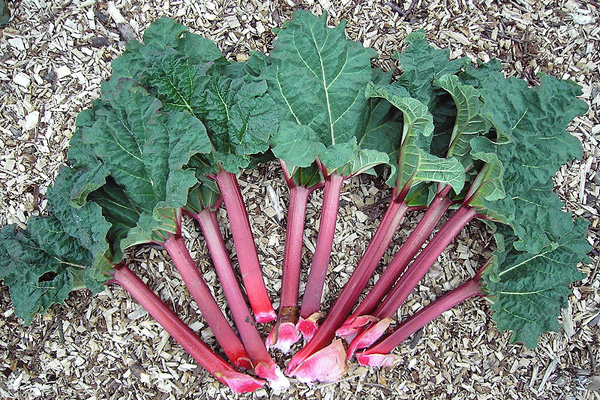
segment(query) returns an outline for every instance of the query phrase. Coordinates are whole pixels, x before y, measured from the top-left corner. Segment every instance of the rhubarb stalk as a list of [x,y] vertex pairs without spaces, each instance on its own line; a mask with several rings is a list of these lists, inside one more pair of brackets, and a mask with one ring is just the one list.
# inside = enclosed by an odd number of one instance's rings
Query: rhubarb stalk
[[115,267],[113,277],[109,282],[118,284],[126,290],[187,352],[197,361],[199,365],[213,375],[217,380],[231,388],[234,392],[239,393],[251,392],[263,386],[265,382],[234,370],[230,365],[217,355],[187,326],[180,320],[172,310],[167,307],[151,289],[125,265],[121,263]]
[[298,328],[302,333],[306,339],[310,339],[314,333],[319,313],[324,284],[331,254],[339,205],[339,201],[342,184],[345,179],[343,175],[336,173],[332,173],[326,177],[324,188],[324,195],[316,247],[303,297]]
[[277,390],[283,390],[289,386],[288,380],[282,374],[279,368],[270,356],[254,323],[234,271],[220,230],[215,212],[206,208],[197,213],[189,213],[199,223],[227,301],[244,346],[251,360],[257,375],[262,378],[267,379],[272,387]]
[[249,219],[238,183],[235,174],[222,170],[214,176],[222,196],[231,225],[231,229],[244,285],[249,301],[257,322],[264,323],[275,319],[276,315],[269,298],[263,278]]
[[444,312],[449,310],[467,299],[476,296],[483,296],[481,276],[483,271],[483,268],[477,275],[465,283],[440,297],[401,323],[393,332],[380,342],[357,355],[357,359],[361,365],[388,367],[392,366],[399,361],[399,357],[391,354],[391,351],[414,333],[438,317]]
[[[290,186],[290,195],[284,252],[282,284],[279,310],[277,323],[267,338],[267,346],[277,348],[287,353],[290,347],[301,338],[296,327],[299,315],[298,300],[302,255],[302,248],[306,209],[309,194],[313,190],[300,185]],[[293,182],[288,181],[288,185]]]
[[209,326],[228,358],[233,362],[235,366],[250,369],[252,368],[249,357],[242,343],[225,317],[222,311],[211,292],[194,260],[191,257],[183,239],[180,235],[170,234],[166,240],[158,243],[166,249],[172,259],[174,264],[202,314],[202,316]]
[[348,356],[352,355],[357,349],[367,347],[374,343],[383,333],[391,321],[390,320],[419,282],[449,244],[472,219],[478,216],[476,210],[465,203],[453,214],[408,268],[382,303],[372,315],[381,321],[364,330],[353,339],[348,349]]
[[357,307],[341,328],[336,332],[340,336],[347,336],[356,332],[356,330],[370,321],[372,317],[370,315],[380,303],[383,298],[387,295],[394,284],[431,234],[433,230],[452,203],[452,200],[447,196],[451,186],[446,186],[443,190],[439,192],[422,218],[386,268],[381,276],[365,298]]
[[[344,320],[359,297],[389,245],[408,208],[402,197],[396,195],[395,189],[394,195],[382,220],[364,255],[347,283],[334,304],[322,326],[317,330],[314,336],[303,349],[294,356],[288,367],[287,371],[298,377],[308,379],[317,373],[308,367],[316,363],[305,363],[306,359],[316,352],[324,348],[335,336],[335,331]],[[303,372],[295,368],[303,365]]]

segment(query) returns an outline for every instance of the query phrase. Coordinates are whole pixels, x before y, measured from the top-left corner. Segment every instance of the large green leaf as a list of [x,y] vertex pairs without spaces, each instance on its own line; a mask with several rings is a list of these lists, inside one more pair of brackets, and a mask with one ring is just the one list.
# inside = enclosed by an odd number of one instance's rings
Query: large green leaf
[[52,304],[63,303],[71,291],[86,286],[82,274],[92,263],[92,258],[89,252],[80,246],[76,240],[66,233],[58,220],[53,217],[44,217],[30,219],[27,231],[20,231],[13,225],[3,227],[0,231],[0,278],[10,288],[11,298],[17,315],[29,323],[35,315],[48,309]]
[[12,300],[17,314],[28,323],[34,315],[47,309],[54,303],[62,303],[68,296],[71,291],[86,287],[95,292],[99,292],[110,278],[110,271],[113,267],[112,250],[107,237],[112,226],[104,217],[102,208],[91,200],[80,206],[72,198],[72,192],[92,191],[91,185],[103,186],[106,174],[95,166],[90,170],[62,167],[55,183],[48,191],[49,208],[54,215],[30,219],[26,231],[19,231],[13,226],[6,226],[0,232],[0,278],[10,287]]
[[84,142],[83,131],[92,128],[96,122],[96,111],[105,107],[99,99],[95,103],[93,108],[80,112],[77,119],[77,128],[71,140],[68,155],[69,162],[76,168],[72,169],[65,168],[59,174],[53,188],[49,190],[50,204],[51,208],[55,202],[65,211],[53,210],[59,217],[64,214],[60,220],[64,221],[73,210],[66,205],[69,205],[76,209],[83,209],[90,201],[101,207],[102,214],[111,225],[107,240],[112,245],[114,261],[119,261],[122,256],[120,243],[137,224],[142,210],[137,208],[121,187],[117,185],[108,168],[96,154],[93,147]]
[[443,91],[437,83],[438,79],[447,74],[454,75],[463,69],[469,62],[468,58],[463,58],[451,61],[449,58],[450,50],[446,49],[440,50],[436,49],[427,43],[425,32],[419,31],[410,34],[405,38],[406,48],[402,53],[398,53],[394,56],[400,61],[402,71],[402,75],[398,78],[396,85],[400,85],[406,88],[411,96],[423,103],[431,110],[435,108]]
[[[359,144],[361,148],[381,151],[388,154],[389,159],[396,159],[399,145],[401,139],[402,123],[402,114],[385,99],[377,97],[368,97],[368,110],[365,116],[366,120],[363,124],[363,132]],[[372,83],[376,85],[384,85],[389,84],[391,76],[382,72],[378,69],[373,69],[373,74]],[[409,97],[409,92],[398,86],[394,91],[398,95],[400,91],[404,91],[405,97]]]
[[[108,171],[104,168],[88,171],[81,169],[74,169],[67,167],[62,167],[54,184],[48,191],[49,206],[50,210],[60,223],[66,233],[77,240],[81,246],[87,250],[92,256],[92,264],[97,266],[104,264],[99,270],[107,270],[111,268],[110,264],[106,265],[105,258],[112,258],[107,238],[107,233],[111,228],[111,224],[105,220],[102,214],[102,208],[94,202],[85,202],[82,206],[72,201],[72,197],[80,198],[81,186],[85,187],[85,192],[90,193],[104,185]],[[73,196],[74,191],[78,194]]]
[[369,85],[367,91],[368,97],[379,97],[385,99],[402,112],[403,116],[403,124],[402,138],[398,152],[398,160],[396,166],[396,173],[389,177],[388,183],[397,187],[399,192],[406,191],[416,184],[423,182],[441,182],[451,185],[457,193],[461,191],[465,181],[464,168],[456,158],[439,158],[429,153],[429,148],[433,131],[433,118],[424,104],[413,98],[403,96],[405,91],[391,85],[383,86]]
[[478,171],[471,185],[471,189],[472,193],[467,193],[470,197],[468,200],[471,206],[479,208],[485,214],[496,220],[501,220],[508,223],[514,219],[514,202],[510,199],[506,200],[506,194],[504,186],[504,166],[498,157],[497,150],[497,145],[490,140],[484,137],[474,137],[467,146],[470,147],[470,151],[469,158],[483,162],[483,164]]
[[311,127],[326,146],[344,143],[361,134],[361,121],[367,107],[367,101],[364,95],[364,88],[371,79],[372,74],[370,60],[377,55],[372,49],[364,48],[360,43],[347,40],[345,34],[345,23],[333,28],[327,28],[326,15],[319,18],[306,11],[298,11],[278,34],[271,53],[272,67],[269,79],[271,95],[276,101],[282,120],[287,120]]
[[251,78],[242,77],[233,79],[221,77],[217,75],[212,77],[207,87],[206,114],[203,120],[207,127],[216,150],[213,156],[214,162],[220,165],[227,171],[237,173],[240,169],[248,167],[254,154],[264,153],[269,147],[270,137],[277,130],[278,122],[275,111],[275,104],[267,93],[267,86],[264,81],[253,82]]
[[122,248],[126,247],[121,244],[121,241],[126,238],[132,229],[136,227],[140,218],[142,212],[137,209],[135,205],[120,186],[109,176],[105,185],[90,194],[87,200],[92,201],[100,206],[102,210],[102,214],[111,225],[110,230],[107,235],[107,239],[112,246],[114,253],[113,259],[118,262],[122,257]]
[[[111,79],[117,80],[123,78],[129,78],[140,81],[155,64],[161,64],[165,59],[167,63],[174,61],[175,57],[168,57],[169,54],[178,53],[185,56],[184,63],[200,65],[212,62],[222,57],[221,52],[211,40],[189,33],[186,27],[177,23],[171,19],[164,17],[158,19],[149,26],[144,33],[144,43],[133,41],[128,42],[126,51],[111,63],[112,71]],[[195,86],[191,75],[187,85]],[[188,86],[182,85],[180,90],[186,90]]]
[[[565,130],[568,123],[587,109],[585,103],[575,97],[581,92],[573,83],[543,76],[541,85],[530,89],[524,81],[513,78],[505,78],[497,69],[497,63],[477,69],[469,68],[463,76],[465,81],[480,87],[485,104],[482,112],[495,128],[498,137],[510,139],[497,144],[486,138],[473,138],[470,143],[479,155],[493,153],[504,168],[502,182],[507,197],[494,202],[492,197],[479,203],[481,212],[498,221],[509,224],[519,239],[513,244],[517,250],[535,253],[552,244],[552,237],[556,237],[562,225],[570,223],[570,218],[561,212],[562,203],[553,192],[552,177],[565,162],[581,155],[581,143]],[[499,185],[490,180],[496,187],[499,193]]]
[[[553,237],[557,236],[562,230],[564,226],[569,226],[572,218],[561,210],[563,203],[553,191],[553,185],[551,179],[544,183],[534,181],[526,184],[517,176],[511,175],[518,167],[519,158],[499,159],[506,154],[504,147],[512,145],[509,143],[497,145],[486,138],[478,137],[471,141],[473,159],[483,160],[486,164],[480,173],[480,186],[470,202],[472,206],[478,208],[480,213],[486,215],[493,220],[510,226],[518,239],[512,244],[517,250],[535,253],[550,245]],[[512,168],[503,168],[510,163]]]
[[124,54],[113,62],[113,81],[125,77],[135,79],[151,94],[161,101],[165,111],[187,111],[205,124],[213,149],[211,156],[207,156],[215,171],[220,168],[236,173],[250,165],[254,155],[266,152],[269,147],[270,136],[278,127],[274,103],[266,92],[268,87],[256,77],[266,60],[258,56],[252,57],[252,64],[247,68],[243,63],[232,63],[224,59],[214,43],[209,40],[187,32],[186,28],[167,18],[162,18],[150,25],[144,36],[144,43],[131,43]]
[[454,156],[459,158],[466,169],[473,163],[470,156],[470,141],[474,136],[485,135],[489,132],[491,124],[481,113],[484,104],[481,98],[481,90],[476,89],[472,86],[460,83],[457,75],[444,75],[438,80],[438,84],[452,96],[456,107],[456,118],[447,151],[447,157]]
[[319,140],[315,131],[307,125],[300,125],[291,121],[283,121],[280,125],[277,133],[272,140],[272,149],[274,154],[279,158],[283,160],[291,167],[307,167],[314,163],[317,154],[322,154],[325,150],[325,145]]
[[187,112],[173,111],[166,113],[159,112],[160,102],[130,80],[122,79],[116,82],[112,81],[103,86],[103,107],[96,109],[94,125],[83,128],[82,141],[91,148],[110,173],[111,178],[122,190],[127,200],[119,203],[128,210],[131,204],[140,215],[136,227],[129,231],[127,238],[121,241],[121,249],[135,244],[160,239],[163,232],[174,233],[178,227],[179,208],[186,204],[189,189],[197,183],[194,169],[183,169],[192,156],[209,152],[211,144],[202,123]]
[[482,113],[491,122],[501,138],[508,138],[511,143],[498,149],[500,158],[505,165],[507,178],[521,181],[525,185],[536,182],[545,183],[555,174],[562,165],[568,161],[582,156],[582,147],[580,141],[566,131],[566,127],[573,118],[586,112],[588,107],[584,101],[576,98],[581,94],[581,87],[570,81],[564,81],[548,76],[541,77],[541,84],[531,89],[523,79],[507,78],[498,70],[499,63],[494,62],[480,66],[479,70],[470,66],[460,78],[481,89],[481,95],[485,103]]
[[[329,173],[336,171],[349,175],[368,170],[374,165],[388,162],[386,152],[372,147],[367,154],[358,146],[365,133],[375,136],[388,127],[384,119],[390,107],[380,112],[365,96],[365,86],[374,77],[370,62],[377,54],[371,49],[365,48],[359,43],[346,39],[344,23],[332,28],[327,27],[326,14],[319,18],[306,11],[297,11],[291,20],[286,22],[276,38],[270,57],[271,64],[263,70],[269,86],[269,93],[275,102],[281,124],[272,141],[276,144],[272,152],[291,168],[309,165],[318,157]],[[301,157],[285,146],[293,133],[290,127],[295,127],[302,139],[289,142],[295,147],[303,146]],[[319,145],[304,146],[309,137],[317,139]],[[389,75],[377,74],[383,79],[389,79]],[[371,110],[376,114],[369,124]]]
[[500,330],[513,330],[512,340],[525,343],[529,347],[535,347],[539,336],[544,332],[559,329],[558,318],[561,308],[565,306],[570,293],[569,284],[583,278],[583,274],[576,269],[577,262],[587,262],[587,253],[592,249],[585,238],[587,223],[581,219],[572,224],[563,224],[560,235],[552,238],[552,244],[535,253],[519,252],[512,245],[515,238],[508,231],[504,229],[506,249],[497,253],[496,257],[500,260],[494,272],[486,275],[486,289],[493,303],[494,318]]

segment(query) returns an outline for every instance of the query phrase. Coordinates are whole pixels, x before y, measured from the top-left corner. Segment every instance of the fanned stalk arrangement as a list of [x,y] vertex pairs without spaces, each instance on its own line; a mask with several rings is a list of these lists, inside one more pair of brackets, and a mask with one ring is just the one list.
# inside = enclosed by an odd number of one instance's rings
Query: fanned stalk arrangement
[[[488,299],[499,330],[513,330],[513,340],[534,347],[541,333],[559,328],[557,318],[568,297],[570,284],[582,278],[576,264],[587,261],[586,223],[561,210],[563,204],[553,191],[552,177],[563,164],[581,156],[581,144],[565,130],[572,119],[588,110],[577,84],[542,75],[538,86],[530,87],[522,80],[505,77],[497,60],[473,66],[468,59],[449,60],[449,51],[429,47],[422,31],[407,36],[405,52],[398,54],[400,75],[371,67],[376,52],[346,38],[343,24],[331,29],[323,18],[300,10],[279,30],[270,55],[253,53],[245,63],[226,60],[214,43],[163,17],[147,27],[143,43],[130,41],[124,54],[113,62],[113,75],[102,87],[101,98],[79,114],[66,165],[48,192],[48,216],[31,218],[25,230],[10,225],[0,229],[0,277],[10,288],[15,311],[26,323],[55,303],[63,302],[72,290],[87,288],[96,294],[111,282],[122,286],[206,370],[236,393],[250,392],[268,384],[276,393],[286,390],[290,383],[267,349],[294,350],[303,336],[306,343],[289,360],[284,373],[305,382],[332,382],[342,378],[352,357],[365,366],[392,367],[400,362],[393,349],[438,316],[473,296]],[[328,311],[322,307],[344,181],[362,173],[381,176],[392,190],[389,205],[351,276]],[[275,158],[290,189],[279,309],[273,310],[238,176],[243,170]],[[473,219],[480,219],[493,228],[497,249],[473,278],[431,302],[390,330],[395,314],[444,251]],[[156,244],[164,247],[230,364],[222,359],[176,316],[125,263],[132,246]],[[182,224],[185,216],[198,221],[237,331],[226,318],[188,248]],[[311,255],[304,292],[300,294],[306,209],[311,192],[322,189],[323,197],[315,253]],[[420,220],[371,288],[367,286],[407,214],[422,210]],[[224,203],[236,257],[229,254],[216,211]],[[275,320],[265,342],[255,324]]]

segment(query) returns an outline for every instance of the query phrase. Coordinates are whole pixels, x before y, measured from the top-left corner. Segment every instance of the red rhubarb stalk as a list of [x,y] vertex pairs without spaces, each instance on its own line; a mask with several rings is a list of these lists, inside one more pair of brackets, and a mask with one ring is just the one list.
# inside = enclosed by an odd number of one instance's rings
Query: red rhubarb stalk
[[482,270],[476,276],[460,286],[445,294],[404,321],[393,332],[380,342],[357,355],[357,358],[360,364],[372,366],[392,366],[399,361],[398,357],[390,354],[392,350],[413,334],[446,311],[454,307],[467,299],[476,296],[483,296],[481,277]]
[[[408,296],[412,291],[445,249],[458,234],[473,218],[477,217],[477,211],[464,203],[448,220],[408,268],[380,306],[374,311],[374,316],[381,320],[389,321],[387,319],[392,318]],[[381,335],[375,335],[367,329],[354,338],[348,348],[348,356],[352,355],[356,350],[372,344]],[[381,327],[376,324],[372,327],[382,334]]]
[[[286,239],[284,251],[282,286],[280,312],[281,317],[297,317],[298,309],[298,293],[300,278],[300,272],[302,257],[302,241],[304,228],[306,208],[310,190],[302,186],[296,186],[290,190],[290,197],[288,217],[286,232]],[[293,310],[286,310],[286,308],[293,308]],[[291,311],[290,315],[285,311]]]
[[369,317],[364,318],[363,316],[369,316],[380,303],[383,298],[387,295],[394,284],[431,234],[433,230],[453,202],[448,196],[451,187],[447,185],[434,199],[431,203],[427,211],[400,249],[386,268],[381,276],[365,298],[358,306],[337,333],[341,336],[349,335],[355,332],[361,326],[368,322]]
[[393,238],[393,236],[404,217],[408,208],[405,202],[400,200],[399,196],[394,196],[376,232],[362,258],[331,309],[321,327],[316,330],[315,336],[292,359],[287,369],[288,373],[294,373],[297,377],[301,374],[309,378],[312,372],[307,371],[301,372],[295,369],[314,353],[324,348],[335,337],[335,331],[344,320],[359,297]]
[[265,382],[234,370],[230,365],[217,355],[187,326],[180,320],[172,310],[167,307],[151,289],[124,264],[115,265],[113,278],[108,282],[118,284],[122,287],[172,336],[196,361],[203,368],[213,375],[217,380],[230,387],[234,392],[239,393],[251,392],[263,386]]
[[471,220],[477,216],[476,210],[468,205],[463,205],[453,214],[406,271],[381,305],[376,310],[375,315],[380,318],[392,317],[404,302],[408,296],[450,243]]
[[290,347],[299,340],[300,336],[296,326],[299,317],[298,300],[302,255],[302,248],[306,209],[309,194],[313,190],[300,185],[290,186],[290,195],[284,252],[281,297],[277,323],[267,338],[267,346],[280,349],[284,352],[288,352]]
[[222,170],[214,176],[220,190],[229,218],[240,269],[245,289],[257,322],[262,323],[271,321],[277,318],[266,289],[248,216],[238,183],[236,175]]
[[248,369],[252,368],[249,357],[242,343],[225,317],[222,311],[211,292],[194,260],[191,257],[183,239],[180,235],[170,234],[164,242],[159,242],[167,251],[172,259],[174,264],[202,314],[202,316],[211,329],[216,339],[229,359],[231,360],[236,367],[240,367]]
[[208,209],[205,209],[195,214],[190,213],[199,224],[203,234],[220,282],[244,346],[252,362],[256,373],[259,377],[269,380],[271,387],[277,390],[283,390],[289,386],[287,378],[283,377],[279,368],[270,356],[260,335],[257,330],[232,266],[217,220],[216,213]]
[[301,320],[299,323],[298,328],[306,335],[312,336],[312,331],[304,331],[301,326],[302,320],[309,321],[309,317],[314,317],[320,310],[321,299],[327,271],[331,254],[339,205],[339,201],[342,184],[345,178],[341,175],[337,173],[332,173],[326,177],[324,188],[324,195],[316,247],[302,301],[300,314]]

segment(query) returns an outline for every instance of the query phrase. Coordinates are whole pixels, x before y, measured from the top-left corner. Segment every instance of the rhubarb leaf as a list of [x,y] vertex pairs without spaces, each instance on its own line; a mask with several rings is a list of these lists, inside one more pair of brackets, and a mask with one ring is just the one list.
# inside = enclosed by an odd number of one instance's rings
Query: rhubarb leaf
[[[498,70],[499,63],[482,64],[478,70],[470,66],[460,78],[482,90],[481,95],[485,103],[482,113],[492,123],[498,134],[509,139],[511,144],[501,147],[499,157],[504,163],[507,170],[507,179],[516,179],[524,184],[537,182],[546,183],[564,163],[582,156],[582,147],[579,140],[566,131],[566,127],[573,118],[586,112],[588,107],[584,101],[576,98],[581,94],[581,88],[572,81],[564,81],[548,76],[542,76],[540,85],[531,89],[523,79],[507,78]],[[511,162],[504,162],[512,157],[520,160],[514,167]]]
[[186,210],[194,214],[197,214],[206,209],[213,211],[217,210],[221,200],[220,194],[215,183],[205,178],[189,192],[188,200],[186,206],[185,205]]
[[[551,183],[528,186],[526,190],[505,180],[503,186],[507,196],[503,198],[494,200],[489,200],[482,198],[491,192],[490,199],[494,199],[494,192],[499,196],[502,192],[494,181],[499,181],[498,175],[491,179],[489,185],[483,186],[481,190],[469,204],[478,208],[479,212],[494,221],[509,225],[519,240],[516,240],[513,246],[519,250],[523,250],[535,253],[552,243],[552,236],[561,231],[563,226],[570,223],[570,217],[560,211],[563,204],[556,194],[552,191],[553,187]],[[488,175],[493,175],[494,171],[490,169]]]
[[452,132],[447,152],[447,157],[455,156],[459,158],[465,168],[471,167],[472,161],[469,156],[470,150],[470,141],[475,136],[487,134],[491,126],[490,122],[481,114],[484,104],[481,98],[481,91],[469,85],[459,83],[459,78],[455,75],[444,75],[438,80],[438,84],[452,96],[456,107],[456,120]]
[[[266,83],[254,76],[260,69],[262,57],[254,56],[252,65],[247,69],[243,63],[232,63],[224,59],[215,45],[209,40],[187,32],[186,28],[166,18],[161,18],[151,25],[144,36],[144,44],[139,43],[130,45],[124,55],[113,62],[113,81],[124,77],[135,79],[151,94],[161,101],[165,111],[185,111],[196,117],[205,125],[213,147],[211,156],[206,156],[213,167],[211,172],[216,172],[221,168],[234,173],[249,166],[254,155],[268,151],[271,134],[277,129],[278,123],[274,110],[276,106],[267,93]],[[138,65],[135,69],[131,67],[131,63]]]
[[300,167],[300,168],[309,167],[315,160],[317,154],[321,154],[325,152],[325,146],[319,141],[316,133],[308,125],[300,125],[294,122],[288,121],[283,121],[280,125],[277,134],[272,139],[272,152],[279,158],[285,161],[289,168]]
[[287,21],[274,43],[274,49],[271,53],[272,64],[270,80],[270,93],[276,101],[282,120],[287,120],[311,127],[326,146],[347,142],[360,134],[361,120],[368,104],[364,96],[364,87],[371,79],[372,74],[370,62],[377,54],[371,49],[365,48],[360,44],[346,39],[344,22],[333,29],[326,26],[326,14],[319,18],[306,11],[297,11],[292,20]]
[[[570,293],[569,284],[583,278],[583,274],[576,268],[577,263],[589,261],[586,255],[591,249],[586,239],[587,222],[579,218],[574,224],[564,224],[560,236],[552,237],[552,243],[537,253],[529,253],[516,250],[512,245],[516,238],[506,232],[505,240],[506,250],[495,255],[502,261],[493,274],[486,274],[486,290],[493,302],[492,308],[499,330],[513,330],[512,340],[525,343],[528,347],[535,347],[539,336],[545,331],[558,330],[560,326],[557,320],[561,310],[566,304]],[[495,274],[500,280],[488,279]]]
[[104,105],[95,112],[96,120],[92,126],[83,128],[82,141],[91,148],[110,172],[111,179],[122,189],[128,200],[141,214],[134,229],[130,230],[127,237],[121,241],[121,249],[140,243],[164,238],[162,231],[173,234],[178,227],[178,209],[186,203],[189,189],[198,183],[193,169],[183,169],[193,155],[206,153],[211,150],[211,143],[201,122],[186,112],[173,111],[168,113],[159,112],[160,102],[130,80],[122,79],[115,83],[111,81],[103,86]]
[[537,253],[552,243],[552,237],[556,237],[562,230],[561,226],[570,223],[570,218],[560,211],[562,204],[554,192],[551,179],[561,166],[572,158],[581,156],[581,143],[566,131],[567,124],[576,116],[587,110],[587,105],[575,97],[581,93],[579,87],[568,81],[562,81],[549,77],[542,77],[542,84],[531,89],[524,81],[513,78],[506,79],[493,65],[479,68],[488,74],[482,75],[480,70],[468,69],[464,76],[471,83],[481,86],[485,106],[482,112],[500,134],[511,140],[498,144],[484,138],[475,138],[470,143],[482,153],[494,152],[504,168],[503,185],[507,198],[496,201],[484,201],[481,211],[497,221],[509,224],[519,239],[513,245],[517,250]]
[[402,53],[397,53],[395,56],[400,62],[403,73],[398,79],[395,85],[399,85],[407,89],[411,97],[415,98],[427,106],[429,110],[434,109],[439,98],[444,92],[437,83],[438,79],[447,74],[451,75],[456,74],[464,68],[469,62],[468,58],[463,58],[450,61],[449,57],[450,49],[437,50],[427,43],[425,32],[419,31],[410,34],[405,38],[406,48]]
[[[168,18],[164,17],[158,19],[149,26],[144,33],[143,44],[137,41],[128,42],[126,51],[112,62],[112,80],[127,78],[133,79],[139,82],[147,75],[149,69],[162,67],[166,69],[172,68],[172,64],[179,58],[173,55],[177,53],[186,57],[181,59],[181,63],[189,65],[201,65],[210,63],[222,57],[221,52],[211,40],[189,33],[185,27]],[[198,85],[190,67],[185,70],[193,75],[182,75],[172,78],[181,78],[176,87],[189,96],[193,94]],[[167,80],[164,85],[168,85]]]
[[368,85],[367,96],[384,98],[402,112],[404,122],[401,142],[397,158],[396,173],[391,175],[387,182],[392,186],[396,186],[399,191],[407,190],[421,182],[442,182],[451,185],[457,193],[461,191],[465,180],[464,169],[458,160],[454,158],[440,158],[429,154],[429,148],[433,131],[433,118],[424,104],[413,98],[403,96],[405,91],[391,85],[385,86]]
[[[85,272],[91,266],[93,257],[75,239],[65,232],[60,222],[54,217],[31,218],[26,231],[21,231],[11,224],[0,229],[0,278],[10,289],[12,302],[17,315],[25,320],[26,324],[30,323],[36,314],[43,312],[56,303],[63,303],[71,291],[85,287],[86,283]],[[107,275],[101,284],[109,279]]]
[[[98,265],[103,264],[103,268],[99,268],[101,276],[111,268],[111,263],[105,263],[105,258],[111,254],[107,240],[107,234],[112,226],[102,215],[102,208],[94,202],[87,202],[82,205],[77,205],[71,197],[79,198],[81,191],[91,193],[105,184],[108,171],[104,168],[99,168],[88,171],[81,169],[76,170],[68,167],[62,167],[53,186],[48,191],[49,207],[51,212],[61,224],[66,233],[77,240],[81,246],[87,250],[92,256],[92,265]],[[82,185],[86,189],[81,189]]]
[[[468,145],[471,149],[470,157],[474,160],[478,160],[485,163],[479,172],[481,183],[478,187],[476,192],[469,203],[472,206],[486,209],[486,204],[495,201],[505,200],[506,196],[504,185],[504,166],[498,157],[496,152],[497,146],[487,138],[481,137],[476,137],[472,139]],[[513,215],[515,209],[511,208],[503,213],[506,216]],[[508,221],[511,217],[503,217]]]
[[[0,278],[10,287],[12,300],[17,314],[29,323],[35,314],[45,311],[54,303],[62,303],[68,296],[71,291],[86,287],[95,292],[99,292],[110,278],[110,271],[113,267],[111,247],[107,241],[107,236],[111,226],[104,217],[101,208],[92,201],[80,206],[70,199],[73,190],[77,190],[81,183],[89,191],[91,172],[85,170],[62,167],[55,183],[48,191],[49,208],[55,215],[30,219],[26,231],[21,231],[12,226],[5,226],[0,232]],[[99,184],[104,180],[105,174],[101,173],[97,180]]]
[[[363,126],[363,134],[359,143],[360,147],[364,149],[371,149],[381,151],[386,153],[390,159],[396,158],[401,136],[399,133],[402,129],[402,114],[385,99],[377,97],[368,97],[368,111],[365,116],[366,120]],[[389,74],[385,74],[377,69],[373,69],[373,76],[372,83],[376,85],[384,85],[389,84],[390,78]],[[395,92],[398,96],[400,92],[406,97],[410,97],[409,93],[404,88],[396,87]]]
[[[473,158],[486,162],[483,178],[483,182],[469,203],[473,206],[478,208],[480,213],[495,221],[509,225],[518,239],[513,245],[517,250],[535,253],[540,251],[552,242],[551,237],[556,236],[562,231],[562,227],[571,224],[571,216],[560,211],[563,205],[561,201],[553,191],[553,185],[551,180],[544,183],[534,182],[525,184],[511,173],[518,171],[519,162],[524,162],[517,157],[499,159],[507,154],[504,148],[512,145],[510,143],[498,145],[485,138],[479,137],[473,139],[471,143]],[[511,168],[503,167],[510,164]]]
[[221,165],[226,171],[236,173],[241,169],[248,167],[254,154],[265,153],[269,147],[271,136],[279,126],[274,110],[276,106],[267,93],[267,86],[264,81],[254,82],[249,78],[240,78],[232,79],[213,76],[207,87],[206,112],[202,120],[206,126],[216,150],[213,155],[214,162]]
[[97,204],[102,208],[102,212],[107,221],[111,223],[111,227],[107,237],[112,246],[114,253],[113,257],[115,261],[121,260],[122,256],[121,248],[126,247],[121,245],[121,242],[138,223],[141,213],[127,196],[123,189],[115,182],[113,178],[109,177],[105,185],[90,194],[88,201],[92,201]]
[[[269,86],[269,93],[275,102],[282,123],[273,140],[278,144],[273,150],[275,155],[291,167],[306,165],[317,158],[321,161],[328,173],[337,172],[349,175],[369,170],[372,166],[388,162],[384,151],[379,156],[373,152],[364,153],[358,145],[364,135],[370,109],[369,100],[365,98],[365,87],[374,75],[369,61],[377,54],[371,49],[365,48],[359,43],[346,39],[344,22],[335,28],[327,27],[326,14],[319,18],[306,11],[297,11],[292,19],[284,24],[284,28],[279,32],[270,56],[271,63],[263,72]],[[316,136],[320,145],[306,146],[300,160],[282,145],[290,138],[290,123],[309,128]],[[304,133],[303,138],[308,137],[306,128],[297,128]],[[373,125],[367,128],[371,131],[377,128]]]

